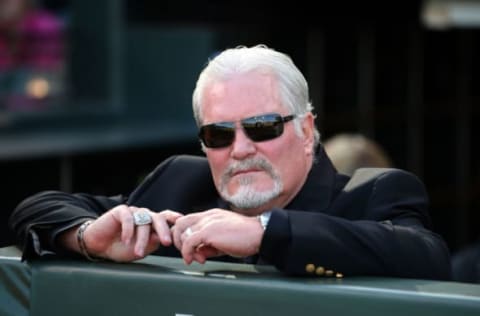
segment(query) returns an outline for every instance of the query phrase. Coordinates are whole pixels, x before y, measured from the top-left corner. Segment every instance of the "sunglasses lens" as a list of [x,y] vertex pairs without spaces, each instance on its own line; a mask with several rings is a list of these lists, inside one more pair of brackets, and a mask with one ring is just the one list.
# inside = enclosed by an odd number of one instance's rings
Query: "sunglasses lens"
[[283,132],[284,125],[281,116],[277,114],[269,114],[247,119],[242,121],[242,125],[249,138],[257,142],[269,140],[273,139],[280,136]]
[[[270,140],[281,136],[284,130],[284,123],[294,119],[296,115],[291,115],[283,117],[279,114],[271,113],[244,119],[245,120],[240,121],[244,131],[251,140],[258,142]],[[220,148],[230,146],[233,142],[235,138],[235,122],[222,122],[205,125],[200,128],[199,136],[205,146],[211,148]]]
[[233,123],[216,123],[203,126],[200,129],[199,136],[205,146],[211,148],[217,148],[229,146],[233,142],[235,135],[235,128]]

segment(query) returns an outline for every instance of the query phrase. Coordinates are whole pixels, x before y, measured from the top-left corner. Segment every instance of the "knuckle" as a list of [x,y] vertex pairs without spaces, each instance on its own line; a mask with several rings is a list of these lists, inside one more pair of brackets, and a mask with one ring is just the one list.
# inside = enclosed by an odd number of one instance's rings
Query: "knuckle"
[[119,205],[111,209],[111,211],[116,212],[121,212],[126,210],[127,208],[127,206],[123,204]]

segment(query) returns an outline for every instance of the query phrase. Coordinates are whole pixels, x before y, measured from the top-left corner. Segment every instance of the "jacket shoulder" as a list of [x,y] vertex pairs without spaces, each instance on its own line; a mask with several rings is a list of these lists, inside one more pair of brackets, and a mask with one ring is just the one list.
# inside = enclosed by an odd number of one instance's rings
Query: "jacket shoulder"
[[170,157],[158,165],[133,192],[127,201],[131,205],[146,207],[159,211],[166,209],[172,209],[182,212],[184,208],[189,210],[201,207],[207,204],[211,204],[217,197],[216,191],[207,160],[203,157],[188,155],[180,155]]
[[428,196],[423,183],[417,176],[410,172],[401,169],[389,168],[359,168],[352,176],[343,188],[334,203],[336,209],[344,216],[351,219],[368,218],[372,218],[379,220],[391,213],[396,213],[394,210],[407,209],[414,210],[421,217],[423,222],[428,226],[430,221],[426,212],[428,205]]
[[344,191],[349,191],[354,190],[362,186],[373,184],[380,178],[383,177],[383,178],[388,177],[394,179],[408,179],[419,183],[421,182],[416,175],[407,171],[401,169],[391,168],[358,168],[353,174],[345,186]]

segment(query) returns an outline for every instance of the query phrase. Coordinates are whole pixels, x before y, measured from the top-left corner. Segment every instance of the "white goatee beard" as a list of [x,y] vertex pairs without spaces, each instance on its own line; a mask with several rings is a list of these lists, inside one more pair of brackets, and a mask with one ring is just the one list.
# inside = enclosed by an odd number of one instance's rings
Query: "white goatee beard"
[[[237,208],[244,209],[248,209],[257,208],[278,197],[283,189],[283,184],[279,175],[273,168],[269,162],[262,158],[252,158],[246,160],[240,161],[229,166],[222,176],[220,186],[220,194],[222,198],[230,203]],[[269,190],[259,192],[252,187],[253,177],[248,176],[246,175],[241,178],[237,192],[231,195],[228,191],[227,185],[234,173],[242,170],[246,170],[254,168],[265,171],[272,179],[273,183],[273,188]]]

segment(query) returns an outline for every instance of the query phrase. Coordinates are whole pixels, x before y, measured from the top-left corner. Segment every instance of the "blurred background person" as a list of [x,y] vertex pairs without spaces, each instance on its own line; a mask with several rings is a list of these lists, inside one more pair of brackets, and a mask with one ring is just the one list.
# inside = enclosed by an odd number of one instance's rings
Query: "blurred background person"
[[64,23],[60,18],[53,14],[36,6],[34,0],[0,0],[0,110],[18,111],[25,110],[29,111],[42,109],[54,103],[53,100],[64,93],[65,56]]
[[366,167],[375,167],[384,168],[393,167],[392,160],[382,147],[374,141],[360,134],[351,133],[344,133],[333,136],[324,142],[324,147],[328,155],[331,159],[334,165],[340,173],[351,176],[356,169]]

